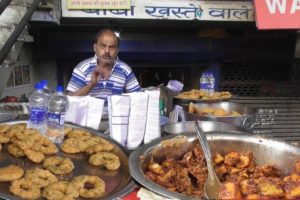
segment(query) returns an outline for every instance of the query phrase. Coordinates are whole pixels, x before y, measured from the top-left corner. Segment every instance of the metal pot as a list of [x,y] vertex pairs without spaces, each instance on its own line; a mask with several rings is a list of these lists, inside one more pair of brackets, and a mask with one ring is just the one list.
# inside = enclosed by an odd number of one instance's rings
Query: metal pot
[[[170,124],[163,125],[161,129],[163,133],[165,133],[168,135],[174,135],[186,133],[195,133],[196,129],[195,128],[195,122],[193,121],[188,121],[184,122],[181,122]],[[203,131],[206,132],[233,131],[246,131],[246,129],[226,123],[209,121],[199,121],[199,124]]]
[[[251,151],[256,165],[270,164],[282,171],[282,178],[292,172],[296,161],[300,159],[300,148],[294,146],[281,141],[272,140],[252,135],[253,134],[226,132],[227,131],[220,133],[206,133],[207,137],[212,153],[219,153],[224,154],[232,151],[243,152]],[[179,146],[177,145],[164,147],[163,144],[169,139],[179,137],[173,135],[157,139],[147,144],[140,147],[130,154],[129,161],[129,166],[131,174],[135,180],[147,188],[166,197],[184,200],[196,200],[194,198],[174,192],[172,192],[165,188],[147,179],[144,174],[150,161],[162,158],[167,156],[170,157],[181,157],[190,147],[191,143],[198,137],[194,134],[185,134],[188,138],[188,142]]]
[[222,122],[231,124],[248,129],[250,129],[255,120],[255,116],[256,112],[255,108],[249,107],[242,104],[229,102],[220,102],[216,103],[197,103],[193,105],[200,109],[201,109],[209,107],[215,109],[221,108],[229,112],[235,111],[241,114],[241,116],[210,116],[206,116],[192,113],[188,113],[185,109],[185,115],[187,120],[192,121],[200,120],[201,121],[209,121]]

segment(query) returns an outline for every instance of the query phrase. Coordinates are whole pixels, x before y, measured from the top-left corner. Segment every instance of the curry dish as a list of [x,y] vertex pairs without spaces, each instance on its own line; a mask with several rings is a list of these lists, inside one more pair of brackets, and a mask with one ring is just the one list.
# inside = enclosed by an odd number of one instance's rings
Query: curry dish
[[[281,171],[274,166],[266,164],[261,166],[256,166],[251,152],[230,152],[225,155],[222,155],[218,153],[214,154],[213,159],[216,172],[222,184],[221,188],[219,192],[220,199],[295,199],[300,197],[300,161],[296,162],[294,172],[288,176],[284,177],[281,175]],[[145,172],[145,177],[165,188],[171,191],[194,197],[202,198],[204,195],[204,186],[207,176],[207,169],[203,152],[198,142],[196,142],[194,147],[184,154],[181,158],[177,159],[170,157],[166,157],[162,162],[154,161],[154,159],[149,163]]]

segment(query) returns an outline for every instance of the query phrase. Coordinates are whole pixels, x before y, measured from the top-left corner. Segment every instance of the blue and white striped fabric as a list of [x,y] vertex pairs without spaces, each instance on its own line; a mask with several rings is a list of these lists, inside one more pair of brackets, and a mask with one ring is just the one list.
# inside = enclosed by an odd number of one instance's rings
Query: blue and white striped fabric
[[[113,68],[110,76],[108,80],[100,80],[96,86],[92,89],[88,95],[97,98],[104,99],[107,103],[107,97],[113,94],[119,94],[140,91],[141,89],[137,80],[131,68],[125,63],[118,59],[117,59]],[[67,91],[75,92],[87,85],[90,81],[92,76],[92,72],[93,72],[97,65],[97,57],[95,56],[85,60],[79,63],[74,70],[70,81],[67,87]]]

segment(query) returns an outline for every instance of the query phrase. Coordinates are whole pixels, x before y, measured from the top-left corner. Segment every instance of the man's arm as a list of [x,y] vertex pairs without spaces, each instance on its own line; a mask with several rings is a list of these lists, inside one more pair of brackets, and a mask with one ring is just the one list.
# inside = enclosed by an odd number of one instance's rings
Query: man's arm
[[67,95],[74,96],[84,96],[88,95],[88,94],[92,89],[94,86],[95,85],[92,85],[91,83],[87,85],[78,90],[79,91],[73,92],[69,91],[68,90]]
[[95,69],[92,73],[92,75],[91,82],[86,85],[85,86],[81,88],[77,91],[73,92],[69,91],[66,93],[71,96],[84,96],[88,95],[93,88],[94,87],[95,87],[100,79],[100,74],[99,69]]

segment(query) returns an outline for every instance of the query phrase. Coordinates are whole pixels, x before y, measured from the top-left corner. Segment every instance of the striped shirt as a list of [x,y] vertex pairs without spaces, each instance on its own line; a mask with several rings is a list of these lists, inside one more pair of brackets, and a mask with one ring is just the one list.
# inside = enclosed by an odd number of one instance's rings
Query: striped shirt
[[[137,80],[131,68],[125,63],[118,59],[117,59],[108,80],[101,79],[94,88],[93,87],[88,95],[97,98],[104,99],[107,103],[107,97],[114,94],[119,94],[140,91],[141,89]],[[75,68],[72,74],[71,79],[67,87],[67,91],[75,92],[85,86],[91,81],[92,73],[95,69],[97,65],[97,59],[96,55],[93,57],[85,60],[79,63]]]

